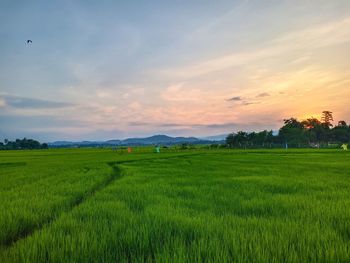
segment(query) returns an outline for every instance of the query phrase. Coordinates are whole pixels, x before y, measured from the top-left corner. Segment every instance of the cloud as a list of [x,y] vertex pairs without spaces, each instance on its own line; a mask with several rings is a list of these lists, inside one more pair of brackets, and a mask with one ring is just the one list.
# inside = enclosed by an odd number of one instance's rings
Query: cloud
[[259,98],[266,97],[270,96],[270,94],[266,92],[264,92],[259,94],[255,97]]
[[6,106],[6,102],[4,98],[0,97],[0,107],[5,107]]
[[41,141],[68,140],[74,139],[75,140],[83,140],[97,139],[102,137],[107,138],[114,138],[122,134],[119,130],[113,129],[91,129],[91,124],[90,122],[78,119],[73,119],[51,115],[37,115],[25,116],[13,114],[4,114],[0,113],[0,123],[4,125],[0,125],[0,140],[5,138],[12,139],[27,137],[40,139]]
[[[235,96],[237,97],[233,97],[227,100],[227,101],[240,102],[242,102],[238,105],[242,105],[245,106],[254,104],[258,104],[261,102],[255,101],[247,101],[247,99],[249,100],[250,98],[245,98],[245,100],[240,96]],[[256,96],[256,97],[260,97],[258,98],[269,96],[269,94],[267,93],[261,93]]]
[[253,102],[245,101],[241,103],[243,104],[241,105],[246,106],[254,104],[260,104],[260,102]]
[[274,43],[278,44],[291,43],[290,46],[293,45],[297,48],[306,46],[312,48],[318,48],[338,44],[345,43],[350,41],[350,33],[349,29],[350,25],[350,16],[345,18],[330,22],[308,27],[307,28],[288,33],[275,40]]
[[131,126],[148,126],[152,125],[152,123],[146,122],[139,122],[135,121],[133,122],[129,122],[128,125]]
[[135,121],[133,122],[128,122],[128,125],[131,126],[142,126],[159,127],[163,128],[174,127],[183,127],[192,126],[187,124],[171,123],[155,123],[149,122]]
[[0,95],[0,106],[7,106],[15,108],[32,109],[62,108],[66,107],[73,106],[73,104],[69,103],[46,100],[31,98],[17,96],[9,95]]
[[232,128],[238,124],[231,122],[228,123],[214,124],[201,125],[207,128],[211,128],[215,129],[220,128],[218,129],[227,128]]
[[246,123],[238,122],[209,123],[205,124],[195,123],[149,123],[146,124],[151,126],[148,127],[158,127],[157,133],[171,134],[175,135],[180,135],[180,134],[188,136],[189,135],[197,135],[201,133],[207,134],[211,134],[217,132],[222,132],[243,130],[252,131],[268,129],[275,128],[275,122],[274,117],[272,117],[273,121],[271,120],[266,120],[266,122],[247,121]]
[[287,33],[268,42],[263,46],[254,50],[243,50],[245,51],[231,53],[204,61],[176,68],[166,69],[162,69],[154,73],[177,78],[186,79],[194,78],[208,74],[225,70],[237,66],[242,66],[249,65],[257,61],[261,61],[266,59],[283,56],[285,54],[289,54],[293,51],[305,50],[309,52],[319,48],[350,42],[350,32],[348,29],[350,26],[350,17],[341,19],[300,29]]
[[240,96],[235,96],[237,97],[233,97],[229,99],[227,100],[229,101],[241,101],[242,100]]
[[25,116],[13,114],[0,114],[0,123],[5,124],[2,128],[7,128],[11,127],[15,129],[18,129],[24,126],[28,128],[43,128],[54,127],[55,129],[59,127],[87,127],[90,123],[80,120],[76,120],[56,116],[52,115],[33,115],[29,116],[25,115]]
[[181,127],[198,128],[207,128],[212,129],[231,128],[237,124],[233,123],[229,122],[231,123],[221,123],[203,124],[185,124],[187,123],[182,124],[178,123],[160,124],[159,126],[162,127]]
[[191,125],[186,124],[172,123],[163,123],[165,124],[160,124],[157,126],[162,127],[182,127],[193,126]]
[[165,128],[169,128],[173,127],[176,128],[180,127],[195,128],[232,128],[237,123],[228,122],[230,123],[216,123],[210,124],[182,123],[160,123],[142,122],[129,122],[128,124],[131,126],[148,126]]
[[189,102],[189,101],[193,102],[197,101],[198,102],[202,101],[205,96],[204,92],[201,90],[197,88],[191,88],[193,87],[187,85],[187,83],[181,82],[183,83],[179,83],[172,85],[168,86],[161,94],[162,99],[168,101],[182,102],[186,101]]

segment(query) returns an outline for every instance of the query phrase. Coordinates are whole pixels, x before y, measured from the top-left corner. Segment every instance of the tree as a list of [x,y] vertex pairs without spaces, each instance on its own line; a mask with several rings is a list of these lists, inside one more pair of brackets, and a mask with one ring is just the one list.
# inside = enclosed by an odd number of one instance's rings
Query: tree
[[331,111],[324,111],[323,110],[321,119],[322,123],[326,126],[324,127],[328,127],[328,128],[333,126],[331,122],[332,120],[333,122],[333,118],[332,113]]
[[259,138],[258,133],[252,132],[250,133],[248,133],[247,136],[247,144],[251,146],[258,145],[260,144],[260,142]]
[[303,126],[301,122],[299,122],[296,118],[290,117],[292,118],[282,120],[284,121],[284,126],[285,126],[289,128],[302,128]]
[[322,123],[316,118],[312,117],[307,119],[301,122],[304,128],[307,129],[313,129],[319,127]]
[[3,149],[11,150],[24,149],[44,149],[48,148],[48,145],[46,143],[42,144],[39,144],[41,143],[37,141],[32,139],[22,138],[24,139],[17,139],[14,141],[10,141],[6,139],[5,138],[4,144],[2,144],[0,148]]
[[285,143],[286,148],[288,148],[288,145],[291,145],[300,147],[300,144],[305,142],[306,138],[303,124],[300,122],[295,118],[291,118],[289,119],[285,119],[284,122],[284,126],[281,127],[279,131],[279,136],[282,142]]
[[239,146],[240,147],[244,146],[245,147],[247,146],[248,138],[248,133],[241,131],[239,131],[234,137],[235,144]]
[[273,135],[273,131],[271,130],[269,131],[267,131],[265,139],[265,143],[267,143],[271,149],[272,146],[273,141],[274,143],[274,138],[275,136]]
[[306,132],[306,136],[309,143],[315,143],[319,144],[321,140],[324,136],[322,135],[325,133],[324,128],[322,124],[317,118],[312,117],[302,121],[302,124]]
[[248,133],[241,131],[240,131],[236,134],[232,133],[227,136],[226,139],[226,144],[230,147],[242,147],[242,146],[246,147],[249,140],[248,137]]
[[232,148],[234,145],[234,133],[229,134],[226,138],[226,144],[230,147]]
[[43,143],[41,146],[42,149],[48,149],[48,144],[47,143]]
[[321,120],[311,117],[299,122],[298,119],[292,117],[288,119],[284,119],[284,125],[279,130],[279,134],[275,137],[272,131],[268,131],[266,130],[258,132],[253,132],[249,133],[241,131],[236,134],[229,134],[226,139],[226,144],[231,147],[272,147],[273,143],[286,145],[284,146],[288,148],[288,146],[292,147],[313,146],[319,146],[330,142],[335,143],[339,143],[350,142],[350,128],[345,121],[339,121],[337,125],[333,127],[332,123],[333,119],[332,112],[328,111],[323,111]]
[[253,132],[248,135],[250,141],[251,139],[251,145],[255,146],[259,146],[264,147],[268,144],[271,148],[271,143],[273,142],[273,138],[272,131],[263,130],[265,131],[257,132],[258,133]]
[[343,120],[341,120],[340,122],[339,120],[337,127],[347,127],[347,123]]
[[339,121],[337,126],[336,126],[332,129],[332,133],[334,141],[345,143],[350,141],[350,126],[348,127],[345,121]]

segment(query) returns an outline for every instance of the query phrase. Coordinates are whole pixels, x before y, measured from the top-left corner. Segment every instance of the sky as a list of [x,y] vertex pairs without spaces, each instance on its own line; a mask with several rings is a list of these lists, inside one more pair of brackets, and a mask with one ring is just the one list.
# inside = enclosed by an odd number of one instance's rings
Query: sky
[[[0,0],[0,139],[33,138],[43,142],[59,140],[102,140],[165,134],[173,136],[195,136],[199,137],[240,131],[278,130],[285,118],[294,117],[301,119],[313,116],[318,118],[323,110],[332,110],[335,121],[341,120],[350,121],[350,0],[308,0],[273,1],[269,0],[215,1],[210,0],[164,1],[141,0],[119,1],[36,1]],[[29,38],[33,43],[26,43]]]

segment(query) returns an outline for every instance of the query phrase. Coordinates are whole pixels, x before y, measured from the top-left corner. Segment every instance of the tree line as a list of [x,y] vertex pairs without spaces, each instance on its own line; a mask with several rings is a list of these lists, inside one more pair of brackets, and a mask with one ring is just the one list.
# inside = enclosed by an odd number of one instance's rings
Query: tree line
[[0,142],[0,150],[10,150],[29,149],[47,149],[48,147],[49,146],[45,143],[41,143],[35,140],[31,139],[24,138],[22,139],[17,139],[14,141],[10,141],[6,139],[5,138],[4,142]]
[[229,134],[226,139],[226,146],[234,148],[242,148],[265,147],[269,148],[278,147],[284,147],[286,148],[291,147],[295,148],[308,147],[327,147],[332,146],[337,147],[341,144],[346,143],[346,144],[350,143],[350,126],[345,121],[341,120],[334,127],[332,123],[333,119],[332,112],[323,110],[321,120],[313,117],[300,121],[295,118],[284,119],[284,124],[279,130],[278,134],[274,135],[272,131],[250,132],[252,133],[241,131]]

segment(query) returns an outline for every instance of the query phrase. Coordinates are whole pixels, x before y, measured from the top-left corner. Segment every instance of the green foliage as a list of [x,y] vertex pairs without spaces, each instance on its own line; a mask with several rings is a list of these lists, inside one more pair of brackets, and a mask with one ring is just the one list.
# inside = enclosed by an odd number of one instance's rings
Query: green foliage
[[0,150],[10,150],[29,149],[47,149],[48,147],[48,145],[46,143],[40,144],[40,142],[36,141],[37,140],[22,138],[24,139],[17,139],[14,141],[10,141],[6,139],[5,138],[4,143],[0,143]]
[[194,149],[197,147],[193,144],[187,143],[183,143],[179,145],[178,149],[183,150]]
[[305,143],[306,139],[306,133],[302,124],[297,119],[291,118],[292,119],[288,119],[284,120],[284,126],[280,128],[279,132],[279,136],[280,140],[286,144],[289,144],[289,146],[298,146],[302,143]]
[[229,134],[226,139],[226,143],[229,147],[234,148],[232,147],[241,148],[247,148],[262,147],[271,148],[274,141],[275,140],[271,130],[270,131],[265,130],[257,133],[255,132],[249,133],[241,131],[240,131],[236,134]]
[[332,150],[291,150],[287,152],[282,150],[186,150],[176,153],[175,147],[159,154],[152,153],[152,147],[136,149],[132,154],[103,149],[80,149],[37,151],[4,151],[0,153],[0,229],[1,237],[0,262],[317,262],[350,262],[350,182],[348,174],[350,153]]
[[316,118],[312,117],[302,121],[299,121],[295,118],[285,119],[284,124],[279,130],[278,135],[274,136],[272,131],[267,131],[265,130],[257,133],[255,132],[249,133],[240,131],[236,134],[233,133],[228,135],[226,139],[226,144],[232,148],[260,148],[285,147],[304,148],[312,146],[322,147],[328,147],[331,145],[336,145],[340,146],[340,144],[350,142],[350,126],[347,125],[345,121],[339,121],[337,126],[331,128],[333,125],[329,122],[334,121],[330,111],[324,111],[323,113],[322,122]]

